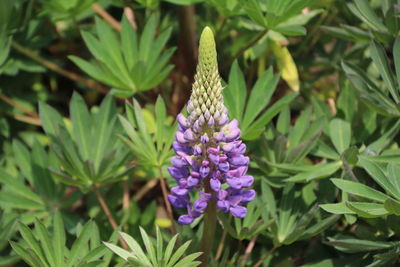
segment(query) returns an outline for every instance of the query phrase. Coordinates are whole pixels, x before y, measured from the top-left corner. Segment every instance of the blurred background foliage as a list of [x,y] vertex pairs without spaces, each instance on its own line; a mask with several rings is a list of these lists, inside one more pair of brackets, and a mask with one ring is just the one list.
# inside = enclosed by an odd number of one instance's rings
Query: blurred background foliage
[[[400,105],[400,2],[396,0],[47,0],[0,0],[0,266],[198,266],[198,245],[203,225],[200,219],[190,226],[182,227],[174,223],[180,211],[173,211],[165,197],[173,181],[166,170],[171,156],[175,116],[182,110],[189,97],[197,60],[197,43],[200,31],[205,26],[212,27],[216,38],[220,73],[224,81],[224,98],[230,117],[238,119],[251,161],[249,173],[255,177],[256,200],[248,205],[249,215],[241,221],[219,213],[219,225],[210,266],[398,266],[400,253]],[[138,255],[130,258],[129,249]]]

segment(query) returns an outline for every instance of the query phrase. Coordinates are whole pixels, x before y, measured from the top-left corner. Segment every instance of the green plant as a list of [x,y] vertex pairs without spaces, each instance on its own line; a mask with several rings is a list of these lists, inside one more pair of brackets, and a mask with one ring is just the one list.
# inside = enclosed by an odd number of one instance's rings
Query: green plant
[[125,17],[122,21],[122,29],[118,37],[113,31],[110,26],[100,19],[96,17],[96,24],[97,38],[89,32],[83,31],[82,36],[89,50],[96,60],[92,63],[75,56],[68,57],[84,71],[95,79],[105,83],[113,88],[113,93],[118,96],[127,97],[139,92],[148,90],[160,84],[167,76],[174,66],[167,64],[174,50],[173,48],[162,51],[171,33],[171,28],[165,29],[157,38],[156,35],[158,21],[158,17],[154,15],[148,21],[140,36],[134,29]]
[[158,227],[156,229],[156,237],[155,244],[145,231],[140,227],[140,232],[146,249],[145,253],[137,241],[126,233],[121,232],[120,235],[127,243],[132,252],[127,251],[111,243],[103,242],[109,249],[122,258],[128,263],[128,266],[133,266],[137,267],[141,266],[146,267],[180,267],[189,266],[194,267],[200,265],[201,262],[194,260],[200,256],[201,252],[193,253],[181,258],[190,245],[191,241],[187,241],[183,245],[176,247],[178,235],[175,235],[168,243],[164,250],[164,242],[162,234]]

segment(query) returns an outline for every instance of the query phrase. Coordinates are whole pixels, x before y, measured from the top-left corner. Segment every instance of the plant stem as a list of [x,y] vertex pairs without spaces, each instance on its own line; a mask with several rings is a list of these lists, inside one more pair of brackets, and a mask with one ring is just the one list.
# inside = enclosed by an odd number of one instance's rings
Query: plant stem
[[35,112],[30,110],[24,106],[19,104],[11,99],[5,95],[1,93],[0,94],[0,99],[2,100],[8,104],[14,107],[27,114],[36,119],[39,119],[39,115]]
[[[103,197],[101,195],[97,186],[97,185],[94,184],[93,186],[93,190],[95,193],[97,199],[104,212],[110,223],[113,229],[113,230],[117,230],[118,228],[119,227],[111,213],[109,208]],[[122,245],[124,249],[128,249],[128,245],[126,244],[125,240],[120,237],[121,245]]]
[[123,191],[122,206],[124,210],[128,208],[129,208],[130,202],[129,185],[130,187],[129,179],[128,179],[123,182]]
[[[200,247],[200,251],[204,253],[200,256],[200,261],[203,263],[199,266],[201,267],[207,267],[208,265],[208,261],[211,250],[213,246],[213,241],[215,240],[216,220],[217,222],[216,213],[216,203],[214,195],[212,199],[212,200],[209,201],[206,209],[204,213],[204,219],[203,234]],[[206,192],[212,190],[207,190],[208,188],[207,189],[206,187]]]
[[225,227],[223,231],[222,237],[218,246],[216,255],[215,259],[218,260],[221,256],[222,255],[225,243],[225,241],[227,234],[227,230]]
[[49,69],[55,72],[76,82],[84,84],[88,87],[94,90],[104,94],[108,93],[108,89],[102,85],[93,80],[84,78],[77,74],[63,69],[57,65],[52,62],[45,59],[37,55],[32,51],[30,49],[26,48],[14,41],[13,41],[11,45],[15,50],[37,62]]
[[148,192],[156,186],[158,182],[158,179],[153,179],[149,181],[135,194],[134,199],[135,197],[135,201],[138,201],[142,199],[145,194],[146,196],[147,192]]
[[245,266],[245,264],[253,249],[255,245],[257,237],[259,236],[257,235],[255,235],[251,240],[248,245],[245,251],[245,253],[241,261],[242,262],[242,266]]
[[160,166],[159,170],[160,182],[163,195],[164,201],[169,219],[171,220],[171,226],[172,234],[176,235],[175,234],[177,233],[175,225],[175,221],[173,217],[173,213],[172,208],[168,199],[168,194],[167,185],[162,173],[162,169]]
[[254,45],[265,36],[266,33],[267,35],[268,30],[266,29],[261,32],[253,39],[239,50],[234,56],[230,62],[229,67],[233,62],[233,61],[243,54],[246,50],[250,48]]
[[92,9],[108,23],[116,30],[119,31],[121,31],[122,27],[118,21],[113,18],[110,14],[99,5],[97,3],[93,3],[92,5]]
[[272,248],[264,254],[261,258],[254,266],[254,267],[258,267],[262,265],[261,264],[265,261],[268,256],[269,256],[275,251],[276,247],[274,247]]

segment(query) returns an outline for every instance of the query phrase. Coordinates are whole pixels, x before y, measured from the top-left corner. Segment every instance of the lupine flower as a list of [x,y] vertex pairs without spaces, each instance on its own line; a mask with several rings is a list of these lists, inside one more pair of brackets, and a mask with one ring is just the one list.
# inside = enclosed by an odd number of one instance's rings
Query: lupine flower
[[[177,185],[171,189],[171,193],[168,197],[171,204],[176,208],[187,208],[187,214],[179,216],[178,223],[183,224],[190,224],[205,211],[210,201],[215,201],[218,209],[226,213],[230,212],[235,217],[242,218],[246,216],[247,210],[243,205],[253,200],[255,196],[255,191],[245,189],[252,185],[254,177],[246,175],[250,159],[244,155],[247,146],[239,139],[240,133],[237,120],[228,121],[228,113],[223,101],[221,81],[218,71],[217,58],[214,37],[210,28],[206,27],[201,34],[199,50],[199,59],[191,96],[187,106],[188,118],[181,114],[177,115],[178,127],[173,148],[177,156],[173,157],[171,163],[173,167],[168,168],[169,173],[176,179]],[[198,192],[199,198],[190,202],[190,195],[193,191]]]

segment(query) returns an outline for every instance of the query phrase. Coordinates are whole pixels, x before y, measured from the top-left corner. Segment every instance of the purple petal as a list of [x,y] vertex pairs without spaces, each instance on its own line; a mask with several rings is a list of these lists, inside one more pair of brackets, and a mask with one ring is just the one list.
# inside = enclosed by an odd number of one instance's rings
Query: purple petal
[[186,196],[188,194],[188,190],[184,188],[181,188],[177,186],[176,187],[172,187],[171,190],[172,193],[178,196]]
[[206,193],[202,191],[198,192],[200,193],[200,198],[206,201],[210,201],[212,198],[212,194],[210,193]]
[[246,203],[252,201],[255,197],[256,194],[255,190],[245,190],[247,191],[243,191],[241,195],[242,195],[242,199],[241,203]]
[[235,196],[230,196],[225,199],[230,203],[231,206],[237,206],[242,200],[242,196],[240,195],[233,195]]
[[211,154],[209,154],[209,157],[210,161],[216,165],[220,164],[219,163],[219,155]]
[[222,172],[226,172],[229,171],[229,163],[227,162],[221,162],[223,163],[219,163],[218,167]]
[[211,168],[202,166],[200,169],[200,174],[202,178],[203,178],[207,177],[210,171],[210,169]]
[[189,128],[189,123],[185,116],[184,115],[180,113],[179,115],[178,113],[177,120],[179,124],[182,128]]
[[229,163],[230,163],[235,166],[241,166],[248,165],[249,163],[249,158],[245,156],[241,155],[239,155],[229,158]]
[[177,143],[179,142],[174,141],[172,145],[175,152],[176,153],[180,152],[187,153],[190,151],[190,147],[187,146],[183,144]]
[[185,140],[184,134],[178,131],[178,133],[177,131],[175,135],[175,139],[178,143],[182,144],[186,144],[187,142],[186,138]]
[[235,129],[230,129],[224,133],[225,137],[225,139],[228,143],[229,142],[233,141],[239,138],[241,133],[239,128],[233,128]]
[[212,190],[217,192],[218,191],[221,189],[221,182],[217,179],[210,179],[210,186]]
[[239,218],[243,218],[245,217],[247,213],[247,209],[245,207],[241,206],[237,206],[235,207],[231,207],[230,210],[231,214],[235,217]]
[[200,137],[200,140],[202,144],[207,144],[209,142],[209,138],[206,133],[205,135],[204,133],[204,135]]
[[228,143],[223,146],[222,145],[222,150],[225,152],[230,152],[235,148],[235,144],[232,142],[230,143]]
[[206,209],[207,207],[207,203],[208,205],[207,201],[206,201],[202,199],[198,199],[194,202],[193,206],[194,210],[200,212]]
[[211,154],[218,155],[219,151],[219,146],[216,148],[212,147],[208,148],[208,150],[207,151]]
[[219,200],[225,200],[228,194],[229,193],[225,190],[222,189],[218,191],[216,195],[216,198]]
[[179,198],[176,196],[172,195],[168,195],[168,199],[172,206],[174,206],[174,207],[179,209],[184,208],[187,206],[187,201],[183,198]]
[[171,176],[175,178],[176,179],[187,178],[189,174],[189,172],[187,168],[182,168],[168,167],[167,169]]
[[172,158],[171,163],[174,167],[179,168],[185,167],[189,165],[187,161],[183,158],[177,157],[176,156]]
[[242,186],[245,187],[249,187],[253,184],[254,180],[253,176],[243,176],[240,178]]
[[241,179],[239,178],[232,178],[230,179],[226,179],[228,185],[233,188],[236,189],[241,189],[242,187]]
[[181,215],[178,219],[178,223],[183,225],[187,225],[191,224],[194,220],[194,218],[189,215]]
[[191,129],[187,129],[184,133],[183,135],[184,135],[185,140],[190,142],[195,140],[195,137]]
[[187,180],[187,185],[191,187],[196,186],[199,184],[199,179],[191,177],[190,175],[189,178]]
[[230,208],[229,202],[222,200],[222,201],[220,200],[218,201],[217,202],[217,208],[220,210],[224,212],[228,212],[229,210],[229,206]]

